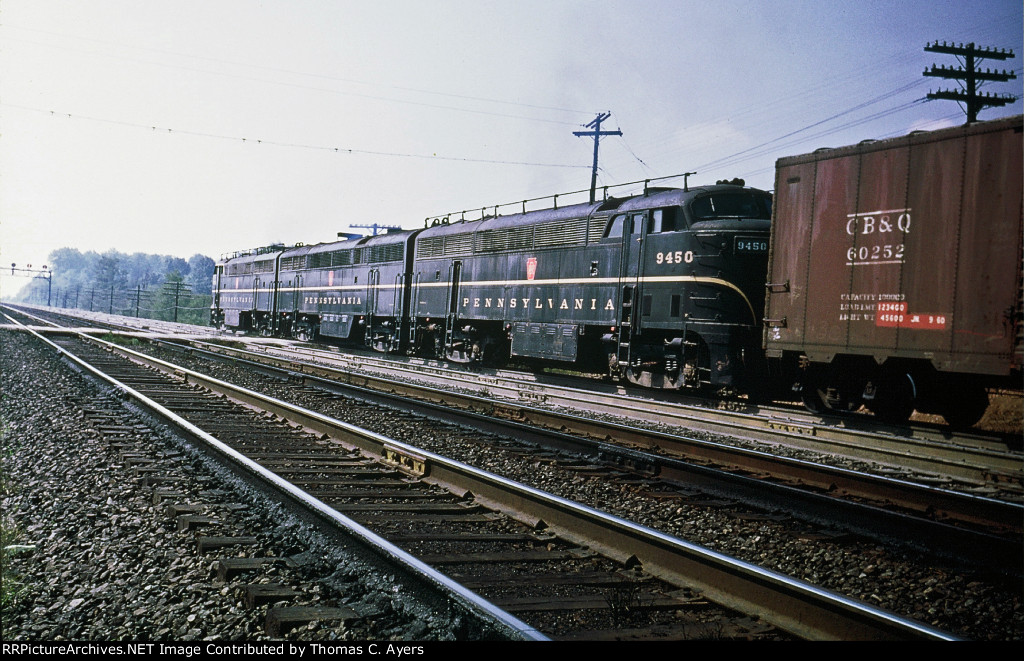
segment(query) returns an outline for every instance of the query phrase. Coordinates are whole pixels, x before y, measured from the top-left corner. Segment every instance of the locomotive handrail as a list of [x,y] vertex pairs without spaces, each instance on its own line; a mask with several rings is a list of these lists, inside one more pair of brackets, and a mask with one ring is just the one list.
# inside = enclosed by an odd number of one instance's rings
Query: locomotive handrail
[[[590,188],[548,195],[492,205],[480,208],[480,218],[469,219],[468,222],[473,222],[487,218],[487,210],[493,209],[494,217],[498,217],[498,209],[515,205],[521,205],[523,214],[527,213],[526,208],[527,203],[552,198],[553,204],[552,209],[558,209],[558,198],[562,196],[581,194],[590,194]],[[645,196],[648,192],[650,182],[666,180],[684,177],[684,191],[688,191],[688,177],[697,174],[696,172],[685,172],[676,174],[603,186],[603,201],[607,201],[609,189],[643,184]],[[458,214],[462,217],[459,222],[467,222],[465,214],[477,211],[476,209],[429,215],[425,220],[428,227],[432,221],[440,221],[445,218],[450,219],[452,215]]]

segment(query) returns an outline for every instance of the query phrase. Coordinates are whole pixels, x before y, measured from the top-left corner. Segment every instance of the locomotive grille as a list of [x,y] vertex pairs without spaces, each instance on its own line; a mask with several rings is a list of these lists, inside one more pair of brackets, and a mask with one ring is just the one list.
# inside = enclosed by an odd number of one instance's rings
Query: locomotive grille
[[547,223],[536,226],[534,239],[535,247],[584,245],[587,237],[587,218],[579,218],[565,222]]
[[444,237],[434,237],[423,239],[418,242],[418,256],[422,258],[432,258],[444,256]]
[[339,266],[346,266],[359,261],[353,259],[354,250],[339,250],[337,251],[317,253],[309,256],[308,264],[307,268],[327,268]]
[[360,263],[376,263],[398,261],[403,258],[403,248],[402,244],[391,244],[380,246],[370,246],[361,248],[361,259]]
[[331,266],[343,266],[350,265],[357,262],[354,257],[356,251],[352,250],[342,250],[330,253],[331,257]]
[[229,264],[226,269],[226,274],[232,276],[247,275],[253,272],[253,262],[247,262],[243,263]]
[[282,260],[281,265],[281,270],[302,270],[307,268],[308,256],[305,255],[301,256],[289,257]]
[[596,215],[590,219],[590,223],[587,232],[587,243],[594,243],[600,240],[604,235],[605,229],[609,216],[607,215]]
[[444,246],[444,255],[463,255],[472,254],[473,250],[473,233],[465,233],[463,234],[456,234],[445,237]]
[[476,248],[475,252],[482,253],[499,252],[507,249],[508,243],[508,236],[506,231],[485,231],[477,234]]
[[533,248],[533,236],[534,226],[525,226],[523,227],[514,227],[501,231],[506,237],[506,245],[504,249],[508,250],[529,249]]
[[597,241],[603,237],[608,215],[602,215],[589,219],[585,217],[551,222],[535,225],[516,226],[477,232],[425,238],[417,243],[417,258],[435,258],[445,256],[458,256],[555,247],[581,246]]

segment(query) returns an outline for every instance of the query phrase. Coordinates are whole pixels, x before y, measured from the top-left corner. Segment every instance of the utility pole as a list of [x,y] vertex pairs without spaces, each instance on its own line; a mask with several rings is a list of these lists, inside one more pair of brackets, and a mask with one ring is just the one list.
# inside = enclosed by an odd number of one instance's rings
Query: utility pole
[[168,296],[171,295],[171,288],[173,287],[174,304],[173,321],[178,322],[179,300],[182,295],[191,296],[190,286],[183,282],[179,281],[165,282],[163,286],[163,293]]
[[610,112],[604,113],[599,113],[594,120],[587,124],[585,128],[592,128],[592,131],[574,131],[573,134],[578,137],[587,136],[592,136],[594,139],[594,150],[591,185],[590,192],[590,203],[595,202],[596,180],[598,165],[598,154],[600,137],[604,135],[622,135],[621,130],[609,131],[600,131],[601,123],[610,116]]
[[955,69],[946,66],[938,67],[933,64],[931,69],[926,69],[922,75],[964,81],[960,83],[961,91],[941,90],[927,95],[929,99],[954,100],[966,104],[967,123],[973,123],[977,121],[978,112],[986,107],[999,107],[1015,101],[1016,97],[1009,95],[978,94],[978,90],[983,82],[991,81],[1004,82],[1017,78],[1011,71],[981,71],[977,66],[984,59],[1005,60],[1016,56],[1011,50],[988,48],[977,48],[974,43],[954,45],[936,42],[925,46],[924,51],[955,55],[961,59],[962,68]]

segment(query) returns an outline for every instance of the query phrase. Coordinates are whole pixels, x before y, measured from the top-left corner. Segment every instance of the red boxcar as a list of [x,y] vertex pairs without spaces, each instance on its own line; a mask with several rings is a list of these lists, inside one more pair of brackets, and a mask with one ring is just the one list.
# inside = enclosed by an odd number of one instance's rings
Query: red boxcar
[[1022,180],[1022,120],[1020,116],[778,159],[765,319],[764,348],[810,406],[848,409],[863,405],[890,419],[905,419],[913,409],[942,413],[952,424],[969,425],[979,420],[988,403],[986,388],[1011,384],[1019,389],[1022,359]]

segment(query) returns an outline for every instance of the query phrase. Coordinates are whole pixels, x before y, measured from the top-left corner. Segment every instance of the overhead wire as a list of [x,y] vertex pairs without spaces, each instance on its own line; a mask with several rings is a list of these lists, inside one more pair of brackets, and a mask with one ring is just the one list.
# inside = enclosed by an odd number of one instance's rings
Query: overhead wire
[[[88,50],[72,46],[52,44],[6,36],[5,41],[11,41],[139,63],[148,65],[260,83],[393,103],[490,116],[570,126],[575,126],[578,122],[520,115],[376,95],[239,74],[149,60]],[[303,76],[338,82],[387,88],[401,91],[542,110],[581,114],[590,112],[561,108],[434,91],[424,89],[382,84],[284,69],[278,69],[204,57],[192,56],[154,49],[144,49],[182,57],[187,57],[287,74]]]
[[[893,74],[919,62],[922,52],[920,48],[908,47],[867,66],[859,66],[845,73],[833,72],[827,77],[817,79],[799,88],[793,88],[751,104],[730,110],[725,122],[737,132],[755,132],[761,135],[787,131],[786,123],[791,112],[786,111],[798,100],[804,112],[814,107],[834,107],[831,99],[819,101],[824,93],[831,97],[836,89],[843,89],[846,95],[863,83],[877,89],[880,80],[891,78]],[[689,152],[713,145],[719,139],[717,131],[707,131],[707,136],[693,141],[694,132],[703,129],[699,127],[684,126],[672,134],[654,137],[633,146],[645,153],[647,162],[657,161],[659,154],[684,141]],[[959,31],[977,35],[980,40],[993,39],[1007,20],[1015,20],[1016,11],[1003,14],[987,16],[975,25],[962,27]],[[678,160],[677,153],[671,152],[672,160]],[[746,120],[752,118],[754,126]],[[651,146],[655,152],[646,151]]]
[[509,165],[523,165],[537,167],[570,168],[589,168],[589,165],[573,164],[543,163],[519,161],[448,156],[433,154],[418,154],[299,143],[260,138],[252,138],[165,127],[64,112],[1,102],[0,106],[30,111],[49,115],[55,117],[64,117],[143,129],[161,133],[193,136],[253,144],[341,153],[438,160]]
[[[544,110],[575,113],[583,111],[461,94],[375,83],[327,75],[277,68],[140,46],[121,44],[86,37],[0,24],[1,27],[125,48],[291,75],[453,98]],[[589,167],[584,165],[558,164],[496,159],[482,159],[336,147],[275,140],[249,138],[181,129],[160,128],[139,123],[113,120],[2,103],[7,106],[89,120],[189,135],[285,147],[345,153],[438,160],[581,169]],[[921,84],[920,79],[836,114],[757,145],[703,164],[701,169],[720,168],[764,155],[769,145],[786,146],[821,137],[913,107],[920,99],[820,132],[809,134],[799,140],[784,141],[873,104],[897,95]],[[572,122],[529,117],[386,97],[255,77],[86,50],[66,45],[43,44],[27,41],[43,46],[139,62],[146,64],[241,79],[385,101],[431,107],[446,110],[569,125],[576,125]],[[851,83],[861,79],[873,78],[875,69],[893,70],[893,62],[904,62],[919,55],[918,51],[908,49],[874,65],[871,71],[860,68],[843,76],[820,81],[787,95],[779,95],[767,103],[753,104],[730,113],[730,121],[755,113],[761,121],[772,113],[765,113],[765,108],[789,103],[795,98],[803,99],[824,89],[833,89],[844,81]],[[654,171],[623,138],[621,145],[646,172]],[[598,172],[608,174],[603,167]],[[996,24],[993,19],[987,25]],[[661,143],[671,142],[660,139]]]
[[443,92],[420,88],[407,87],[295,70],[257,65],[250,63],[179,52],[145,46],[125,44],[64,33],[28,28],[0,23],[0,28],[4,27],[64,38],[69,38],[121,48],[133,49],[230,65],[263,70],[292,75],[296,75],[348,83],[414,92],[430,95],[455,98],[544,110],[548,110],[579,114],[585,114],[591,111],[541,105],[476,96]]

